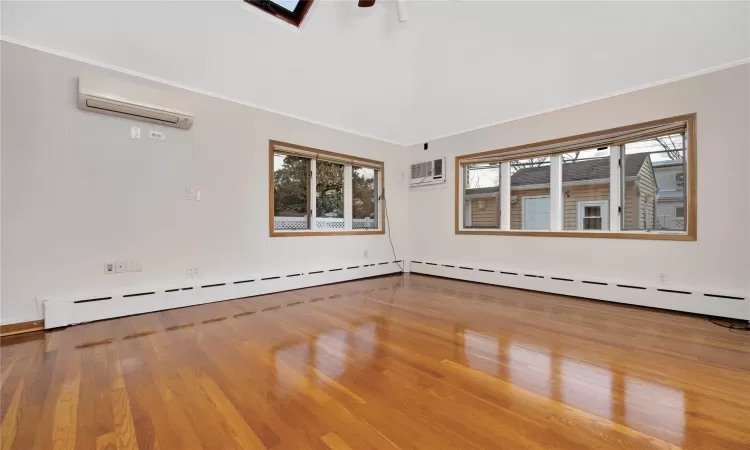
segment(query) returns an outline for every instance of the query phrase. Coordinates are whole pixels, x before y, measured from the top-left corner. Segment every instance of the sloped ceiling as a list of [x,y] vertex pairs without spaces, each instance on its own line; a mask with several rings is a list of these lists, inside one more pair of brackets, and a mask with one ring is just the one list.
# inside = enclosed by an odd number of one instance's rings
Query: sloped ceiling
[[295,29],[237,0],[196,2],[31,2],[2,1],[2,34],[7,39],[142,73],[303,119],[405,145],[567,106],[747,59],[750,54],[750,2],[556,2],[418,1],[408,2],[409,21],[397,23],[395,3],[379,0],[374,8],[358,9],[355,1],[316,1],[300,31]]

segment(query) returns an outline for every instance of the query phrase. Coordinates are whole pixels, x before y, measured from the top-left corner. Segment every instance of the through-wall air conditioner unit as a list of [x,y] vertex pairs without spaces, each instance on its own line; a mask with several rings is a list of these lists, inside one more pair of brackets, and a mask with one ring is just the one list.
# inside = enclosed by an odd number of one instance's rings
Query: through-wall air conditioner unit
[[433,160],[412,164],[411,168],[410,187],[414,187],[446,183],[445,158],[440,158]]
[[185,129],[190,129],[193,123],[193,115],[180,111],[180,105],[183,101],[179,95],[148,86],[134,83],[119,79],[87,74],[79,76],[78,91],[78,109],[94,112]]

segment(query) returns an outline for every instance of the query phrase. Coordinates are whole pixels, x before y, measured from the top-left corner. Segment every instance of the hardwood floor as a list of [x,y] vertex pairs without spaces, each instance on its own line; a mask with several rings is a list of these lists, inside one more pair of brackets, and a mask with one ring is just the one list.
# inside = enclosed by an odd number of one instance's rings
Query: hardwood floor
[[58,331],[6,337],[1,340],[1,449],[201,449],[382,449],[655,448],[750,449],[750,335],[719,328],[700,317],[408,274],[372,279],[80,325]]

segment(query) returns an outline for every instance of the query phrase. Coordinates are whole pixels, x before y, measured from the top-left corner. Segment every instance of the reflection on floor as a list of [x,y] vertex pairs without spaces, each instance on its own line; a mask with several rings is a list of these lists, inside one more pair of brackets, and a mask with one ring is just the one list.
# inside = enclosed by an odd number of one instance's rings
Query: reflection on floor
[[58,331],[2,338],[0,350],[2,448],[137,448],[181,449],[200,448],[348,449],[377,448],[544,448],[750,448],[750,336],[715,327],[699,317],[422,276],[393,276],[326,286],[81,325]]

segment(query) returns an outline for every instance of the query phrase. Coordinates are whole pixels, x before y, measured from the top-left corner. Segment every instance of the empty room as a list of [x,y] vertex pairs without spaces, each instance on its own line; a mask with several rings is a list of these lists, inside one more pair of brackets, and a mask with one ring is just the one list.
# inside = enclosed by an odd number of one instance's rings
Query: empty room
[[321,449],[750,449],[750,1],[241,0],[1,1],[0,12],[0,449],[51,449]]

